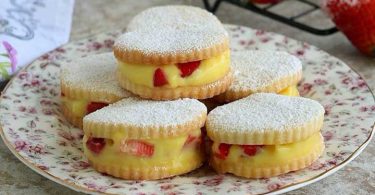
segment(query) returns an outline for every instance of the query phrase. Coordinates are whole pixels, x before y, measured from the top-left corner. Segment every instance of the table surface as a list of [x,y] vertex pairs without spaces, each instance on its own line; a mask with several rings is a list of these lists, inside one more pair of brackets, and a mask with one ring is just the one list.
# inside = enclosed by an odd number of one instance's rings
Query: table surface
[[[341,59],[361,74],[366,80],[373,91],[375,87],[375,59],[365,57],[356,51],[345,37],[340,33],[324,37],[312,35],[277,22],[273,21],[240,8],[224,3],[218,10],[217,15],[223,23],[237,24],[279,33],[315,45],[333,55]],[[151,1],[147,0],[108,0],[104,1],[100,0],[92,0],[88,1],[80,0],[76,0],[71,37],[71,41],[78,40],[94,34],[117,29],[124,28],[130,19],[140,11],[151,6],[169,4],[189,4],[203,7],[202,1],[196,0],[155,0]],[[375,144],[373,140],[361,155],[344,168],[332,175],[316,183],[288,193],[289,195],[296,194],[375,194]],[[71,195],[80,194],[47,179],[34,172],[14,157],[0,140],[0,194],[48,194]],[[288,12],[298,9],[293,7],[289,7]],[[316,18],[321,17],[317,15]]]

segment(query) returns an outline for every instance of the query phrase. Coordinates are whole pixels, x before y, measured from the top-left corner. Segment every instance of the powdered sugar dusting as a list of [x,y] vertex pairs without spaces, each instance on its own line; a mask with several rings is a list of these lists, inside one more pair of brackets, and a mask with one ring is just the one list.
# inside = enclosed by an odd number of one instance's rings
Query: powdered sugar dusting
[[209,48],[228,40],[228,34],[219,20],[214,15],[207,11],[197,7],[187,6],[162,6],[151,8],[140,13],[132,19],[128,26],[128,33],[126,33],[116,40],[115,47],[125,51],[139,51],[146,54],[170,54],[190,52]]
[[207,113],[207,109],[204,104],[194,99],[182,99],[170,101],[159,101],[143,100],[138,98],[130,97],[122,100],[109,106],[88,115],[84,118],[84,121],[91,121],[103,123],[122,124],[130,125],[143,128],[150,127],[156,127],[173,126],[182,125],[191,122],[203,113]]
[[119,97],[127,97],[134,96],[129,92],[122,89],[118,83],[115,76],[116,68],[116,62],[113,53],[104,53],[102,54],[93,55],[71,62],[68,64],[63,65],[61,77],[62,81],[69,85],[78,89],[95,92],[104,92],[109,93],[115,95]]
[[292,97],[266,93],[259,93],[226,105],[218,107],[209,113],[207,121],[212,127],[211,131],[221,130],[224,129],[230,132],[236,132],[241,131],[245,132],[264,131],[282,131],[294,127],[300,126],[311,120],[314,117],[316,117],[324,113],[324,108],[316,101],[301,97]]
[[130,22],[127,29],[128,31],[145,30],[152,30],[165,28],[184,29],[189,29],[200,28],[203,26],[207,27],[209,26],[217,28],[223,28],[221,23],[216,16],[209,12],[201,8],[197,7],[178,5],[170,5],[168,6],[160,6],[151,8],[144,11],[135,16]]
[[267,51],[256,51],[248,50],[246,51],[232,52],[231,61],[232,66],[234,70],[234,80],[232,84],[229,89],[229,91],[241,91],[243,90],[255,92],[259,92],[266,87],[273,84],[275,82],[284,77],[292,75],[302,71],[302,64],[300,60],[296,57],[292,55],[285,52]]
[[210,48],[227,40],[227,34],[222,31],[222,29],[201,29],[203,30],[191,29],[179,30],[167,28],[156,29],[158,30],[148,31],[138,31],[130,32],[126,33],[116,40],[115,47],[125,51],[139,51],[146,54],[171,54],[189,52]]

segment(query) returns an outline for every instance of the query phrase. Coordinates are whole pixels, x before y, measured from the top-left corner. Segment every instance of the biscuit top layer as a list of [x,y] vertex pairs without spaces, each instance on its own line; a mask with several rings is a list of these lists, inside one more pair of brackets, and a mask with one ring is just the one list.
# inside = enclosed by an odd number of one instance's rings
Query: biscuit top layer
[[151,8],[141,12],[132,19],[128,25],[127,28],[128,31],[144,30],[151,30],[165,28],[183,29],[184,28],[190,29],[211,26],[220,28],[224,28],[221,23],[216,16],[209,12],[203,9],[198,7],[178,5],[171,5],[169,6],[160,6]]
[[[241,91],[262,92],[266,90],[266,88],[278,82],[284,78],[302,74],[302,64],[300,60],[296,57],[292,55],[285,52],[267,51],[252,51],[244,51],[232,52],[231,62],[234,70],[234,81],[228,90],[236,92]],[[288,86],[283,86],[284,88],[297,83],[283,83]]]
[[116,58],[126,63],[137,64],[145,64],[166,65],[189,62],[207,59],[218,55],[225,51],[229,50],[229,35],[219,20],[212,14],[200,8],[189,6],[159,6],[143,11],[132,19],[128,26],[128,32],[121,36],[117,39],[113,48]]
[[[116,62],[113,53],[105,53],[101,54],[93,55],[76,60],[62,66],[62,71],[61,78],[63,90],[68,90],[73,94],[93,94],[97,96],[102,95],[104,100],[106,95],[110,99],[116,96],[117,99],[127,97],[133,96],[130,92],[123,90],[119,85],[117,81],[115,76],[116,68]],[[73,98],[79,98],[78,96]],[[83,98],[88,98],[86,97],[80,97]]]
[[[288,131],[301,127],[301,131],[304,125],[320,117],[321,118],[325,111],[322,105],[320,105],[317,101],[301,97],[292,97],[266,93],[258,93],[237,101],[218,107],[209,113],[207,121],[207,131],[226,133],[230,134],[239,132],[250,135],[254,133],[265,134],[271,134],[277,131]],[[315,132],[321,130],[315,128]]]
[[170,101],[159,101],[143,100],[138,98],[131,97],[122,100],[90,114],[84,118],[84,131],[95,131],[97,126],[98,131],[119,131],[126,132],[129,137],[166,137],[178,134],[182,132],[199,129],[203,126],[206,118],[207,110],[204,104],[194,99],[182,99]]

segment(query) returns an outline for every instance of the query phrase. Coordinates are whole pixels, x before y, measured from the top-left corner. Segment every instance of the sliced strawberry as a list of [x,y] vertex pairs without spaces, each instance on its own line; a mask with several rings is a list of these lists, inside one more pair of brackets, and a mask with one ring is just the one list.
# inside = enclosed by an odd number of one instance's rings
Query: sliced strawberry
[[184,146],[188,145],[194,142],[197,138],[197,136],[188,135],[188,137],[185,142]]
[[123,140],[121,143],[120,150],[121,152],[141,157],[150,157],[152,156],[154,152],[154,148],[153,144],[148,143],[143,141],[135,140]]
[[184,146],[186,146],[196,143],[202,143],[201,136],[197,136],[189,135],[185,142]]
[[87,114],[91,113],[108,105],[107,103],[95,102],[91,102],[87,105],[86,112],[87,110]]
[[192,61],[194,62],[181,63],[177,64],[177,65],[180,70],[180,76],[184,78],[185,77],[187,77],[191,75],[199,66],[201,61]]
[[153,79],[153,83],[155,87],[160,87],[164,85],[168,84],[168,82],[166,78],[165,74],[162,69],[159,68],[155,70]]
[[93,153],[98,154],[101,152],[104,147],[105,147],[106,143],[104,138],[94,138],[90,137],[87,141],[86,144],[87,148],[91,150]]
[[224,160],[228,155],[229,154],[229,150],[231,146],[230,144],[221,143],[218,148],[219,149],[219,153],[215,153],[215,156],[220,159]]
[[256,145],[243,145],[241,146],[243,149],[244,153],[248,155],[249,156],[255,156],[257,152],[262,146]]

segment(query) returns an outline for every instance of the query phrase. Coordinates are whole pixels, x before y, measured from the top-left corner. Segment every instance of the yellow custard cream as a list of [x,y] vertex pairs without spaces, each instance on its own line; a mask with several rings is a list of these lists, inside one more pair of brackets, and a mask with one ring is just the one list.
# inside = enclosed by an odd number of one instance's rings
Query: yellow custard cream
[[85,116],[87,111],[86,111],[87,106],[89,103],[89,101],[83,100],[78,100],[65,97],[61,97],[62,102],[61,102],[63,106],[65,106],[67,110],[69,110],[73,116],[77,117],[81,117]]
[[278,94],[288,96],[300,96],[299,93],[298,88],[297,90],[297,86],[292,86],[288,87],[278,93]]
[[[323,147],[323,139],[320,132],[313,135],[305,140],[299,142],[287,144],[277,145],[271,145],[259,146],[255,155],[249,155],[245,154],[243,147],[238,145],[231,145],[228,153],[226,157],[221,159],[214,157],[214,161],[218,161],[221,163],[236,164],[250,168],[248,169],[257,168],[263,168],[274,167],[282,165],[290,162],[296,159],[302,158],[310,154],[315,150],[319,148]],[[219,153],[219,143],[213,143],[212,149],[214,153]]]
[[158,66],[154,65],[136,64],[130,64],[119,61],[119,71],[121,76],[133,83],[149,87],[154,87],[153,82],[154,73],[158,68],[162,69],[166,77],[168,84],[162,87],[173,88],[183,86],[196,86],[209,84],[221,79],[223,77],[230,71],[230,53],[231,52],[227,51],[222,54],[218,56],[207,59],[201,61],[199,66],[190,76],[186,77],[180,77],[180,70],[176,64],[168,65],[162,65]]
[[96,111],[96,110],[108,105],[107,103],[97,102],[91,102],[87,100],[81,99],[74,99],[66,97],[62,96],[64,97],[61,97],[62,102],[62,106],[64,106],[69,112],[70,110],[71,115],[75,117],[84,117],[85,115],[90,113]]
[[88,144],[88,137],[85,135],[83,139],[83,143],[84,152],[90,161],[101,165],[107,166],[116,165],[120,167],[142,168],[155,167],[180,167],[191,162],[193,160],[202,160],[201,134],[201,130],[197,129],[184,135],[170,138],[165,138],[141,140],[130,140],[124,139],[124,135],[120,132],[116,134],[110,139],[105,139],[105,146],[99,151],[95,151],[96,148],[90,149],[90,144]]

